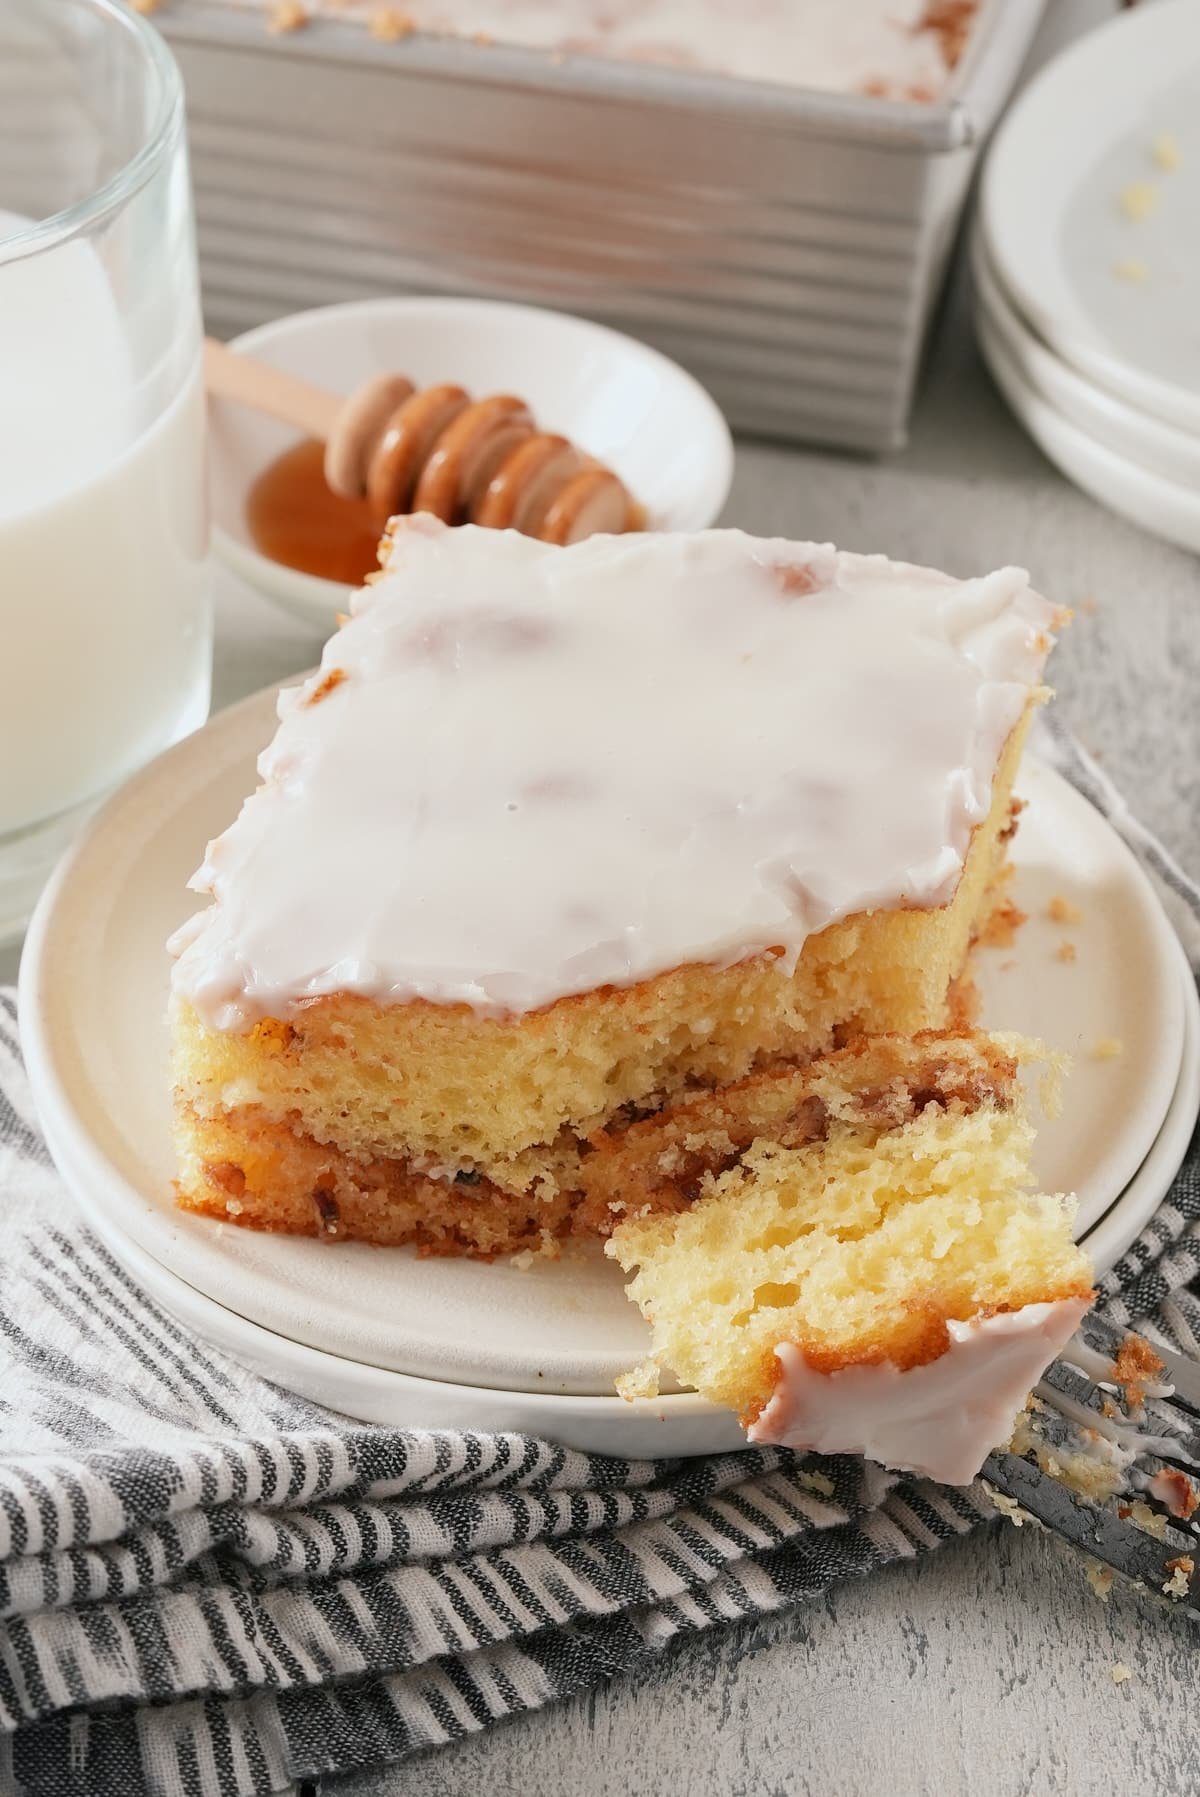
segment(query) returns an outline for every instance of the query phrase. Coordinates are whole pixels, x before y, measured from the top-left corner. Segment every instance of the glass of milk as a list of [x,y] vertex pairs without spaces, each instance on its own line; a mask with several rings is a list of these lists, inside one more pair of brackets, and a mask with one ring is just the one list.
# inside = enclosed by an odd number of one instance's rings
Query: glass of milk
[[207,577],[201,332],[181,83],[176,66],[157,32],[116,0],[0,0],[0,942],[18,933],[54,860],[98,801],[153,755],[202,723],[210,703],[211,615]]

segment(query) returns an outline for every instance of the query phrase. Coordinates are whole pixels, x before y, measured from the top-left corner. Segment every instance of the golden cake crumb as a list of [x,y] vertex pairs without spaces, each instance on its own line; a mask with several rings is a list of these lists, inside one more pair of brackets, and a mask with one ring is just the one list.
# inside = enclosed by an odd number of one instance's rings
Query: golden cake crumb
[[1016,1527],[1021,1528],[1025,1520],[1025,1516],[1016,1500],[988,1486],[988,1494],[995,1508],[1002,1514]]
[[148,16],[158,10],[163,0],[129,0],[134,11],[144,16]]
[[1140,1406],[1146,1395],[1148,1385],[1157,1381],[1165,1369],[1163,1360],[1148,1341],[1135,1333],[1125,1335],[1113,1364],[1114,1382],[1121,1388],[1127,1405],[1133,1408]]
[[1139,221],[1151,215],[1158,205],[1160,197],[1159,193],[1152,183],[1143,181],[1136,181],[1127,184],[1121,191],[1119,197],[1120,208],[1124,215],[1132,220]]
[[290,32],[304,28],[309,22],[309,14],[304,5],[298,0],[271,0],[267,15],[267,28],[269,32],[276,35]]
[[1095,1059],[1103,1061],[1118,1058],[1123,1052],[1123,1044],[1120,1038],[1109,1036],[1099,1038],[1095,1044],[1092,1052]]
[[631,1402],[637,1399],[654,1399],[659,1393],[660,1369],[655,1361],[649,1359],[616,1378],[615,1383],[618,1394],[627,1401]]
[[983,947],[1006,948],[1013,945],[1018,930],[1027,920],[1027,915],[1011,900],[1005,899],[995,906],[976,938],[977,945]]
[[1118,1685],[1128,1681],[1133,1677],[1132,1671],[1125,1663],[1117,1661],[1113,1666],[1110,1675],[1113,1683]]
[[1093,1559],[1087,1559],[1084,1564],[1085,1576],[1099,1601],[1107,1603],[1115,1577],[1114,1569]]
[[383,6],[374,9],[368,17],[368,30],[371,38],[384,42],[399,42],[416,31],[416,23],[409,13],[397,7]]
[[1144,261],[1132,258],[1128,258],[1115,263],[1113,272],[1119,279],[1137,284],[1143,284],[1148,281],[1150,273],[1148,266]]
[[1079,924],[1082,920],[1082,912],[1064,896],[1055,894],[1051,899],[1048,905],[1046,914],[1051,921],[1062,924]]
[[1060,944],[1055,953],[1056,960],[1067,964],[1075,962],[1077,958],[1076,946],[1071,941],[1065,941]]
[[1152,158],[1157,167],[1165,171],[1173,171],[1179,166],[1181,159],[1180,147],[1177,139],[1171,133],[1161,133],[1154,138],[1151,148]]
[[1129,1520],[1144,1533],[1156,1539],[1164,1539],[1167,1527],[1166,1518],[1161,1515],[1140,1499],[1135,1499],[1131,1503],[1119,1505],[1117,1509],[1117,1515],[1120,1520]]
[[1190,1582],[1195,1569],[1194,1561],[1190,1556],[1180,1555],[1167,1561],[1166,1566],[1172,1576],[1161,1586],[1164,1594],[1173,1598],[1182,1598],[1188,1595],[1190,1588]]

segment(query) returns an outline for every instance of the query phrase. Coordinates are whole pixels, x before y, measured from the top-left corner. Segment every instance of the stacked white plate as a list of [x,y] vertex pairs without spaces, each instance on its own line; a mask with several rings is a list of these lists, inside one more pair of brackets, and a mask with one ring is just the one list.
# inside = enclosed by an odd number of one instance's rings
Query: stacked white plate
[[[206,841],[226,825],[255,781],[255,758],[274,730],[276,694],[267,691],[225,712],[135,776],[98,814],[50,883],[31,927],[21,968],[21,1014],[28,1069],[52,1153],[91,1225],[149,1294],[202,1335],[274,1381],[350,1415],[395,1426],[519,1428],[587,1449],[650,1456],[717,1451],[743,1440],[732,1416],[686,1391],[627,1402],[615,1395],[613,1378],[646,1356],[649,1336],[614,1264],[588,1245],[532,1266],[416,1258],[411,1251],[259,1234],[182,1211],[175,1206],[165,1029],[169,961],[163,943],[196,905],[185,884]],[[1152,1215],[1183,1158],[1200,1103],[1200,1006],[1178,942],[1140,865],[1102,817],[1052,770],[1027,760],[1020,783],[1028,804],[1015,841],[1013,899],[1029,916],[1013,944],[976,957],[985,1024],[1037,1036],[1074,1059],[1062,1114],[1039,1129],[1034,1170],[1044,1189],[1078,1194],[1077,1231],[1101,1273],[1113,1264]]]
[[984,174],[973,252],[979,338],[985,358],[1011,406],[1048,458],[1091,496],[1167,540],[1200,553],[1200,27],[1197,0],[1163,0],[1124,14],[1079,41],[1048,65],[1022,95],[998,134]]

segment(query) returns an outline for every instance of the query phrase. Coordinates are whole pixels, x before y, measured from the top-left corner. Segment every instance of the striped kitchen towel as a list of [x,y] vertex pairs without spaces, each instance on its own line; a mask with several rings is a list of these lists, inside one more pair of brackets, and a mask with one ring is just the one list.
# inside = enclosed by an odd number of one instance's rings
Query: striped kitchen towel
[[[397,1431],[359,1426],[268,1384],[195,1339],[142,1292],[77,1216],[43,1144],[20,1059],[15,1000],[0,991],[0,1185],[7,1229],[0,1271],[0,1793],[90,1797],[253,1797],[429,1748],[636,1667],[678,1635],[798,1602],[840,1579],[925,1552],[994,1513],[981,1486],[957,1492],[886,1474],[850,1457],[821,1460],[758,1448],[700,1460],[648,1463],[589,1456],[521,1436]],[[1110,1311],[1200,1357],[1200,1133],[1166,1202],[1102,1288]],[[1043,745],[1112,820],[1200,926],[1200,894],[1177,865],[1133,823],[1100,773],[1065,735]]]

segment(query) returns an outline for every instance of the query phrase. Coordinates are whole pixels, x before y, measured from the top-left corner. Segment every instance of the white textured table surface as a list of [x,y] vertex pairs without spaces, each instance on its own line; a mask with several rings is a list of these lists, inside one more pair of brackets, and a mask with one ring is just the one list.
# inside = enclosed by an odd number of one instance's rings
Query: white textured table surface
[[[842,1588],[794,1613],[689,1641],[670,1652],[651,1674],[505,1726],[391,1772],[322,1784],[322,1797],[450,1797],[476,1790],[527,1797],[789,1797],[931,1792],[1020,1797],[1027,1793],[1194,1792],[1200,1788],[1200,1626],[1115,1593],[1106,1608],[1091,1594],[1078,1563],[1051,1538],[1002,1524],[924,1560]],[[1010,419],[978,362],[960,289],[938,331],[909,450],[885,464],[743,445],[726,521],[766,534],[808,536],[973,573],[1013,560],[1029,567],[1042,590],[1080,610],[1053,663],[1060,707],[1145,818],[1192,869],[1200,868],[1200,564],[1103,512],[1059,478]],[[313,662],[320,644],[261,599],[221,580],[215,699],[221,705]],[[1053,0],[1049,36],[1057,38],[1112,9],[1097,0]],[[1119,1659],[1134,1675],[1118,1689],[1109,1674]],[[16,961],[0,951],[0,979],[11,978]]]

